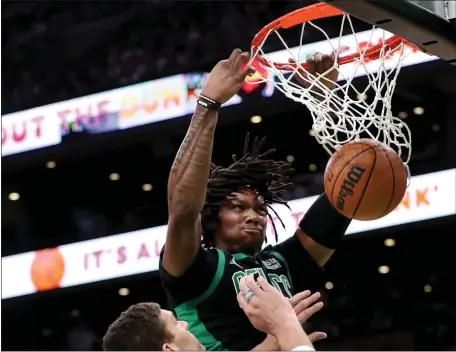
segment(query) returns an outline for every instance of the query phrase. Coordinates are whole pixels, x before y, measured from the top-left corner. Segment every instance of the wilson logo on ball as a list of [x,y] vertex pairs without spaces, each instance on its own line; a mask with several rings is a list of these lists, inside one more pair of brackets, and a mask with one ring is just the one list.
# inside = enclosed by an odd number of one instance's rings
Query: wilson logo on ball
[[366,169],[358,166],[352,166],[340,188],[339,193],[337,200],[336,206],[340,211],[344,210],[345,198],[352,195],[355,188],[361,179]]

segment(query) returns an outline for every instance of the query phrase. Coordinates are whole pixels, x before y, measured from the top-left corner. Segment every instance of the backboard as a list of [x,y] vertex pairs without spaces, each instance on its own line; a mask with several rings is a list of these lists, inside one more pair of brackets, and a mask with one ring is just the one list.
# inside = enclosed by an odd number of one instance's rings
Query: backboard
[[456,17],[456,1],[454,0],[411,0],[412,2],[421,7],[430,11],[436,15],[442,18],[451,22],[455,23]]
[[321,0],[362,20],[368,22],[415,43],[425,51],[429,52],[437,56],[451,64],[456,66],[456,25],[455,21],[456,15],[456,0],[383,0],[379,1],[369,0]]

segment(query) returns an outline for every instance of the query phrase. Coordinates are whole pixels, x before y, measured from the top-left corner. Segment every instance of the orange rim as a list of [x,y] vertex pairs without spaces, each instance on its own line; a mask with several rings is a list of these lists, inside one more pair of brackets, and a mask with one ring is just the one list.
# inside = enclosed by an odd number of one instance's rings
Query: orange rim
[[[290,28],[307,22],[329,17],[340,16],[346,13],[336,8],[324,3],[320,3],[302,8],[289,13],[273,21],[260,30],[253,39],[251,45],[252,52],[256,52],[270,31]],[[393,51],[400,47],[402,43],[415,47],[415,45],[396,35],[394,35],[381,43],[374,45],[365,50],[364,58],[374,60],[379,59],[382,49],[386,47]],[[283,70],[298,69],[298,63],[286,63],[270,62],[264,58],[260,53],[257,58],[260,63],[267,67],[273,66],[278,69]],[[360,57],[360,52],[348,54],[338,58],[337,63],[341,65],[349,63]],[[299,66],[305,69],[308,68],[306,63],[303,63]]]

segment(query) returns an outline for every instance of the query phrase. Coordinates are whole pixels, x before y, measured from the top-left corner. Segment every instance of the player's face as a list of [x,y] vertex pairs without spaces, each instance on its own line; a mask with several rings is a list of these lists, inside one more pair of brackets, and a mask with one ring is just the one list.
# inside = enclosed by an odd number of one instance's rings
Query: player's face
[[196,338],[193,334],[188,331],[188,325],[186,322],[177,320],[173,314],[173,313],[167,310],[161,310],[161,318],[165,325],[167,333],[171,336],[172,342],[167,343],[163,344],[162,349],[166,351],[177,351],[184,350],[201,351],[205,351],[205,349]]
[[215,235],[215,243],[216,247],[227,252],[256,251],[260,249],[264,241],[267,222],[267,207],[262,198],[257,196],[256,192],[248,190],[233,193],[231,197],[221,206],[219,214],[220,223]]

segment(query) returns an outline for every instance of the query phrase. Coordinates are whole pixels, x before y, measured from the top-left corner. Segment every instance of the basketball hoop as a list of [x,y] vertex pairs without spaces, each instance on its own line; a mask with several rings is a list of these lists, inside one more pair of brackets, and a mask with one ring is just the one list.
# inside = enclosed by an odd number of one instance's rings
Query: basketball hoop
[[[256,76],[255,84],[262,83],[272,84],[289,98],[306,106],[311,113],[313,120],[313,129],[316,139],[330,155],[343,144],[366,137],[375,139],[393,148],[407,165],[410,159],[411,149],[411,137],[409,128],[403,121],[393,115],[391,109],[391,101],[398,75],[405,57],[410,53],[418,50],[415,45],[398,36],[391,34],[373,26],[371,31],[356,33],[349,14],[326,4],[320,3],[294,11],[275,20],[260,30],[251,43],[251,65],[254,60],[269,73]],[[328,88],[321,82],[325,73],[316,76],[307,71],[306,58],[301,57],[304,45],[302,44],[307,24],[321,32],[326,39],[318,44],[318,51],[327,54],[335,53],[335,64],[329,71],[335,69],[339,72],[339,79],[333,89]],[[313,21],[334,16],[342,16],[342,23],[338,38],[330,39],[324,30],[313,23]],[[282,29],[287,29],[302,24],[300,43],[297,48],[289,48],[287,44],[278,31]],[[263,47],[272,33],[276,34],[286,50],[268,55],[263,51]],[[353,84],[354,78],[365,74],[370,82],[360,91]],[[370,37],[363,48],[358,37],[361,33]],[[291,80],[296,76],[308,84],[308,88]],[[352,34],[348,36],[342,34],[346,23],[350,29]],[[348,40],[354,43],[352,52],[346,53]],[[292,63],[286,63],[288,58],[294,59]],[[375,38],[379,43],[371,44]],[[327,52],[320,50],[324,46]],[[371,99],[358,98],[367,96]]]

